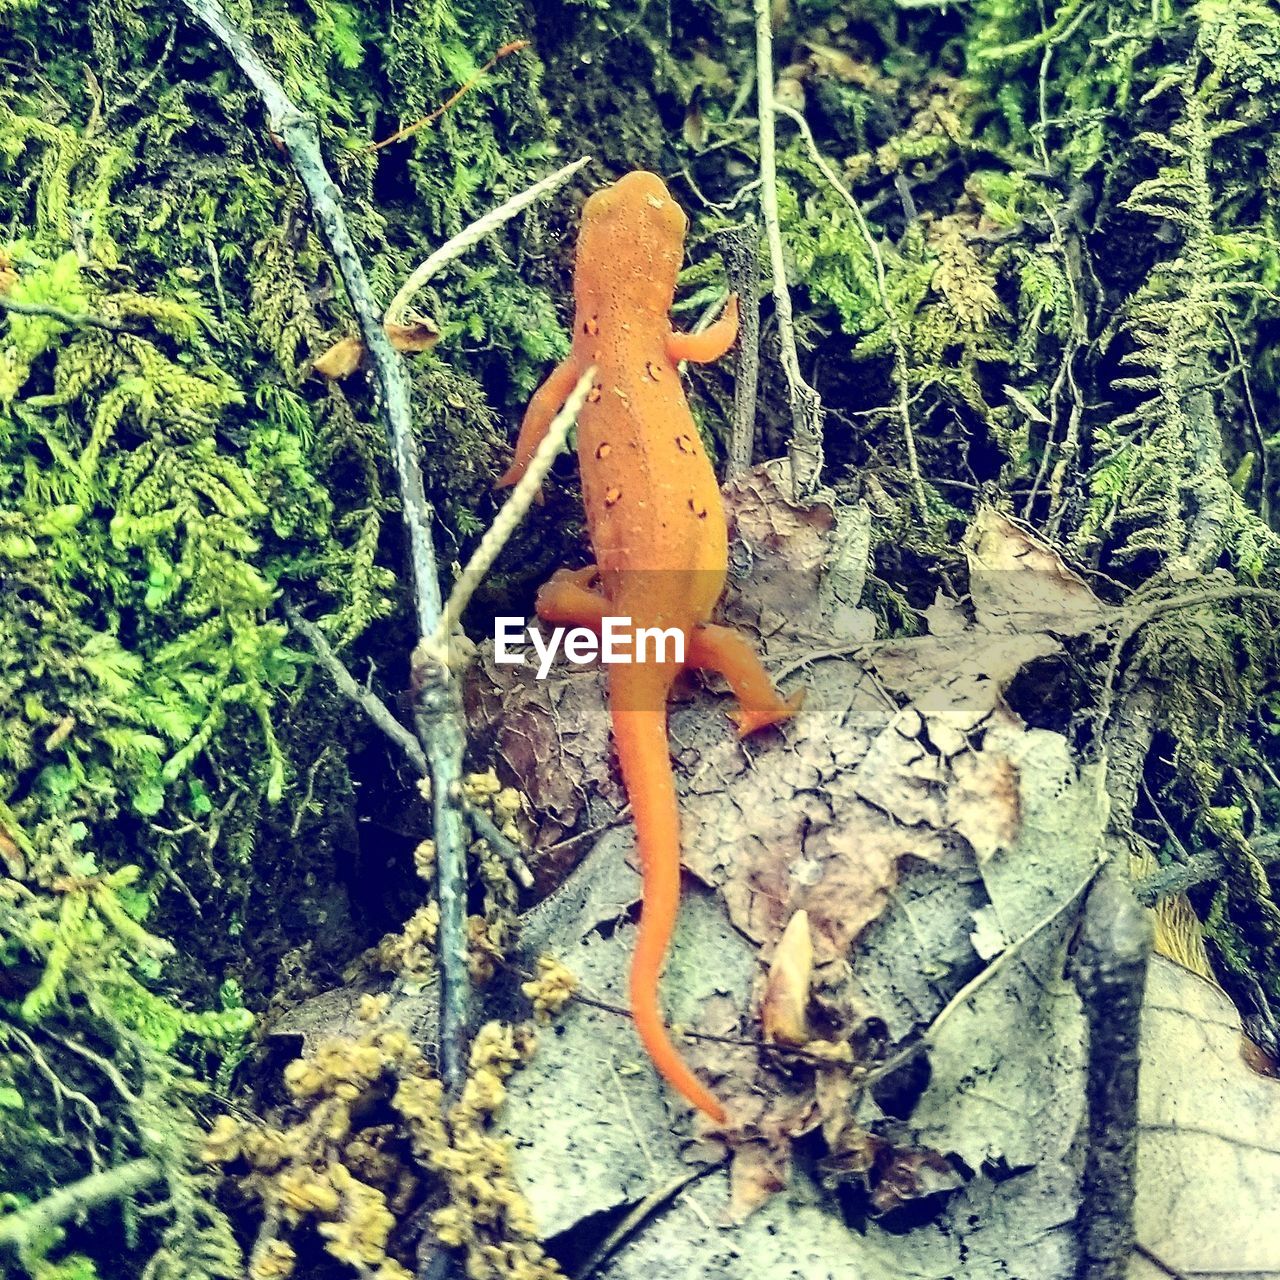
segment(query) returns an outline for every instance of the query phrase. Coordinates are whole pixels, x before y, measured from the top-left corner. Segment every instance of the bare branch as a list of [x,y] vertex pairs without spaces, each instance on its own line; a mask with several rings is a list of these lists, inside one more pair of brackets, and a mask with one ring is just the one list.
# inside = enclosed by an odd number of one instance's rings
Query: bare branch
[[0,1217],[0,1253],[22,1251],[28,1243],[46,1237],[54,1228],[76,1215],[100,1205],[132,1196],[147,1186],[162,1179],[162,1170],[155,1160],[145,1157],[132,1160],[63,1186],[37,1202]]
[[878,292],[895,355],[894,379],[897,385],[898,407],[912,482],[913,496],[921,518],[927,518],[927,501],[919,462],[910,410],[908,375],[908,357],[902,329],[890,299],[883,256],[857,201],[821,153],[804,116],[788,106],[777,104],[774,109],[790,117],[799,129],[812,159],[832,187],[851,209],[856,225],[874,264]]
[[47,317],[72,327],[84,328],[89,327],[115,332],[123,330],[127,327],[121,323],[90,314],[72,313],[51,304],[20,301],[0,293],[0,309],[19,315]]
[[1087,1086],[1088,1126],[1079,1231],[1082,1256],[1079,1280],[1120,1280],[1129,1274],[1129,1257],[1135,1244],[1133,1215],[1138,1139],[1138,1095],[1140,1017],[1152,940],[1152,922],[1149,913],[1137,904],[1128,877],[1115,858],[1090,892],[1073,972],[1089,1027],[1089,1053]]
[[818,393],[802,377],[794,332],[793,310],[786,275],[777,198],[775,117],[770,0],[755,0],[758,114],[761,185],[760,201],[770,253],[773,292],[778,325],[781,360],[788,384],[793,427],[789,450],[794,494],[798,499],[811,493],[820,485],[823,460],[822,424],[824,411]]
[[420,743],[408,729],[401,725],[386,704],[371,690],[361,686],[342,661],[337,657],[321,629],[300,614],[293,605],[285,603],[284,611],[291,624],[306,637],[321,664],[327,670],[342,694],[361,707],[372,722],[397,746],[416,773],[422,776],[428,776],[427,759]]
[[[426,499],[411,423],[409,387],[403,364],[386,336],[365,271],[345,222],[337,190],[325,166],[314,121],[296,107],[239,30],[229,20],[217,0],[183,0],[189,11],[219,39],[263,98],[273,130],[279,134],[308,193],[317,224],[326,239],[359,324],[381,394],[382,410],[408,537],[417,632],[422,640],[434,634],[441,617],[442,601],[430,533],[432,513]],[[437,864],[437,896],[440,904],[439,961],[441,980],[440,1056],[442,1077],[449,1091],[456,1094],[465,1080],[470,994],[470,981],[466,950],[466,836],[462,814],[461,774],[465,742],[460,693],[452,673],[445,664],[416,665],[415,674],[415,728],[430,765]]]
[[406,311],[413,298],[437,272],[510,219],[538,200],[557,190],[592,160],[591,156],[584,156],[558,170],[484,215],[436,250],[410,274],[386,310],[384,320],[389,323],[403,323]]
[[738,354],[734,392],[734,411],[726,468],[726,478],[733,478],[749,470],[753,459],[757,405],[760,350],[760,335],[758,225],[752,215],[723,233],[724,254],[731,290],[739,295],[740,323]]
[[[369,689],[361,686],[331,647],[323,633],[316,625],[305,618],[292,605],[285,603],[285,612],[292,625],[308,639],[320,663],[329,672],[340,692],[362,708],[376,726],[398,746],[415,773],[424,777],[430,777],[426,757],[417,738],[402,725],[383,701]],[[483,810],[464,802],[465,814],[476,836],[483,839],[511,865],[513,873],[524,888],[531,888],[535,880],[519,847],[507,839]]]

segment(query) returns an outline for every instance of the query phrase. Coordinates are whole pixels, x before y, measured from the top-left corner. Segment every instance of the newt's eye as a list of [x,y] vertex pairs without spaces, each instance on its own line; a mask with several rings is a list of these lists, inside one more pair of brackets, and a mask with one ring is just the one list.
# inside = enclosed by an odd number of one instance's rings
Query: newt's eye
[[598,318],[593,316],[585,318],[582,328],[584,333],[588,336],[598,336],[600,329]]
[[595,458],[598,460],[603,460],[609,457],[612,451],[611,446],[606,442],[601,442],[598,446],[595,452]]
[[705,519],[708,515],[708,510],[707,506],[699,502],[695,498],[690,498],[688,502],[689,509],[693,512],[698,519]]
[[695,452],[695,443],[689,434],[681,434],[676,437],[675,441],[676,445],[680,452],[687,454],[691,454]]
[[647,376],[654,381],[658,381],[660,376],[660,370],[654,362],[646,362],[645,371]]
[[604,496],[604,503],[607,509],[617,504],[622,495],[621,489],[616,487],[606,490]]
[[588,392],[586,399],[588,403],[596,403],[602,398],[602,384],[594,384]]

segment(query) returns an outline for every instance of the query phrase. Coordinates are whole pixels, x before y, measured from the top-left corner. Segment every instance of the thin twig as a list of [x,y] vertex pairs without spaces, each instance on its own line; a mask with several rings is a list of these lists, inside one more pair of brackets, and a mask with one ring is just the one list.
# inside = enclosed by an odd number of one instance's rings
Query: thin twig
[[72,313],[51,304],[20,301],[0,293],[0,309],[19,315],[47,317],[72,327],[83,328],[96,328],[114,332],[125,330],[128,326],[92,314]]
[[[1050,502],[1047,529],[1051,536],[1056,534],[1065,513],[1061,495],[1068,468],[1075,464],[1079,449],[1079,434],[1084,411],[1084,398],[1075,376],[1074,359],[1089,335],[1077,276],[1079,267],[1079,237],[1075,239],[1076,254],[1072,253],[1064,228],[1065,223],[1080,216],[1073,208],[1061,222],[1058,215],[1074,202],[1068,199],[1060,209],[1046,208],[1051,244],[1061,259],[1071,305],[1071,329],[1066,338],[1058,370],[1049,390],[1044,452],[1023,511],[1024,518],[1030,519],[1040,488],[1048,481]],[[1054,170],[1048,147],[1050,123],[1047,106],[1049,74],[1056,47],[1070,37],[1090,13],[1092,5],[1085,5],[1066,29],[1046,41],[1040,63],[1038,79],[1038,121],[1032,131],[1043,172],[1051,175]],[[1071,405],[1068,415],[1067,432],[1058,459],[1050,466],[1054,453],[1053,434],[1059,418],[1059,407],[1064,388],[1070,389]],[[1079,190],[1089,190],[1081,184]]]
[[[1153,907],[1166,898],[1186,892],[1202,884],[1219,880],[1229,871],[1231,865],[1225,853],[1218,848],[1205,848],[1187,856],[1185,861],[1158,868],[1136,884],[1134,890],[1137,901],[1144,907]],[[1280,839],[1263,836],[1247,842],[1247,846],[1260,866],[1267,866],[1280,862]],[[1159,815],[1168,832],[1173,835],[1164,816]]]
[[727,455],[726,478],[732,479],[747,472],[752,464],[755,438],[760,354],[759,261],[758,224],[752,215],[724,232],[724,255],[730,287],[739,297],[740,325],[732,427]]
[[1271,526],[1271,480],[1270,453],[1254,396],[1247,362],[1237,335],[1226,317],[1220,315],[1217,321],[1227,334],[1235,359],[1235,370],[1240,376],[1252,434],[1256,445],[1256,455],[1260,468],[1259,501],[1259,514],[1263,524]]
[[[399,748],[418,776],[429,777],[427,759],[417,738],[402,725],[383,701],[371,690],[361,685],[334,652],[320,629],[304,617],[289,603],[283,607],[290,623],[306,637],[320,662],[330,674],[341,693],[362,708],[374,724]],[[509,863],[517,880],[526,889],[533,887],[534,878],[520,848],[506,837],[482,808],[463,802],[464,813],[476,836],[483,839]]]
[[134,105],[147,91],[164,69],[173,49],[177,32],[176,26],[170,26],[162,49],[149,72],[138,82],[133,91],[115,102],[105,105],[104,114],[107,119]]
[[284,611],[291,625],[305,636],[320,662],[330,674],[341,693],[362,708],[369,718],[390,740],[396,744],[417,774],[427,777],[428,771],[427,759],[420,743],[408,729],[401,725],[389,708],[372,690],[361,685],[334,652],[323,632],[314,623],[302,616],[292,604],[285,602]]
[[409,137],[444,114],[478,83],[498,62],[509,55],[527,48],[531,43],[527,40],[518,40],[502,46],[469,80],[461,86],[442,104],[426,116],[398,130],[388,137],[378,142],[369,144],[367,150],[376,151]]
[[1025,947],[1057,921],[1082,898],[1106,862],[1100,859],[1066,899],[1056,906],[1029,930],[1014,941],[987,966],[961,987],[915,1041],[886,1061],[867,1072],[863,1082],[869,1086],[893,1074],[936,1041],[940,1030],[957,1010],[973,998],[985,985],[1006,968]]
[[163,1177],[158,1161],[144,1157],[129,1161],[63,1186],[37,1202],[0,1217],[0,1252],[22,1252],[29,1243],[49,1237],[54,1228],[74,1216],[103,1204],[130,1197]]
[[92,1135],[95,1129],[101,1129],[105,1122],[97,1103],[85,1093],[66,1084],[45,1057],[32,1038],[16,1026],[10,1026],[6,1032],[7,1037],[15,1041],[25,1049],[35,1065],[48,1081],[55,1097],[58,1133],[60,1137],[65,1136],[61,1110],[63,1097],[79,1104],[90,1119],[84,1125],[90,1132],[87,1140],[88,1152],[96,1172],[101,1170],[101,1156]]
[[696,1167],[677,1175],[641,1200],[611,1231],[573,1275],[575,1280],[589,1280],[612,1255],[635,1234],[646,1221],[672,1201],[688,1186],[724,1164],[722,1160]]
[[1134,1252],[1144,1258],[1171,1280],[1185,1280],[1184,1274],[1176,1270],[1150,1249],[1140,1242],[1134,1244]]
[[812,159],[832,187],[850,208],[862,239],[873,261],[879,297],[894,350],[894,379],[897,385],[897,408],[902,428],[912,482],[913,496],[922,520],[928,516],[927,499],[918,457],[910,408],[908,355],[901,325],[891,302],[882,252],[856,199],[839,178],[820,151],[805,117],[788,106],[777,104],[774,109],[787,115],[798,127]]
[[584,156],[556,171],[487,213],[437,249],[412,272],[401,287],[386,310],[384,321],[395,324],[403,323],[407,309],[413,298],[439,270],[533,203],[557,190],[593,160],[591,156]]
[[59,1036],[52,1037],[65,1049],[89,1061],[105,1075],[124,1101],[132,1106],[136,1106],[139,1102],[138,1096],[126,1081],[123,1075],[112,1061],[70,1038]]
[[597,369],[592,365],[581,375],[564,404],[553,420],[524,473],[482,539],[454,586],[431,641],[440,660],[449,662],[448,647],[454,630],[474,593],[535,500],[542,483],[554,460],[561,450],[594,382]]
[[819,394],[802,377],[795,338],[792,304],[787,282],[778,207],[771,18],[772,0],[755,0],[756,60],[761,187],[760,202],[770,254],[772,281],[781,359],[788,384],[793,429],[789,447],[793,493],[798,499],[809,495],[820,485],[823,462],[822,420],[824,412]]
[[483,840],[509,864],[518,882],[527,890],[534,886],[534,877],[519,847],[505,836],[487,812],[481,807],[465,803],[464,810],[476,836]]
[[1211,603],[1251,599],[1262,601],[1280,609],[1280,592],[1267,588],[1232,585],[1224,585],[1164,598],[1136,609],[1132,614],[1124,616],[1111,641],[1111,652],[1094,716],[1095,732],[1101,737],[1113,709],[1123,653],[1129,642],[1149,623],[1164,613]]

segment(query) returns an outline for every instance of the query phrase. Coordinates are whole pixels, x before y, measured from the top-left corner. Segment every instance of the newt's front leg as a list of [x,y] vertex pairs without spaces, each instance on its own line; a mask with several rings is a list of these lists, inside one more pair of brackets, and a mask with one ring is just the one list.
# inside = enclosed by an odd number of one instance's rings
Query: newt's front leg
[[578,374],[571,357],[556,366],[533,395],[524,416],[517,441],[515,457],[512,464],[496,483],[496,487],[508,487],[516,484],[523,475],[539,445],[545,437],[552,421],[573,390]]
[[728,682],[740,705],[738,710],[729,714],[738,727],[739,736],[745,736],[759,729],[788,719],[798,711],[804,699],[803,689],[787,700],[775,688],[755,649],[745,636],[729,627],[713,624],[702,624],[689,633],[685,665],[691,668],[712,670],[722,675]]
[[667,353],[672,362],[688,361],[694,363],[707,363],[715,361],[727,353],[737,337],[739,322],[739,307],[737,294],[732,294],[729,299],[720,317],[701,333],[686,333],[672,332],[667,339]]

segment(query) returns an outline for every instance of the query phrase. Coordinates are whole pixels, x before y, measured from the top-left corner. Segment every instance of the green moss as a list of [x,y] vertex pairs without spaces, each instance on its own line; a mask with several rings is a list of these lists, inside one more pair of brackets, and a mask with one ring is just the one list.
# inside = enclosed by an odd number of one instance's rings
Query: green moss
[[[283,624],[282,597],[318,619],[348,659],[393,698],[407,640],[399,516],[374,403],[361,379],[331,386],[307,375],[312,358],[354,326],[300,189],[242,75],[206,34],[153,3],[0,0],[0,40],[23,53],[0,67],[0,292],[23,309],[0,311],[0,1181],[6,1205],[31,1201],[108,1160],[147,1154],[162,1163],[169,1207],[153,1216],[117,1207],[103,1254],[68,1236],[28,1262],[48,1275],[240,1275],[235,1243],[191,1157],[210,1082],[229,1089],[250,1023],[232,979],[255,1008],[285,998],[276,968],[288,954],[312,984],[381,930],[348,902],[339,868],[358,846],[355,786],[333,728],[341,717]],[[779,65],[827,160],[860,205],[881,257],[786,118],[778,120],[782,226],[803,362],[827,403],[827,479],[873,502],[875,553],[867,598],[883,634],[913,632],[942,582],[961,584],[960,536],[980,498],[995,499],[1105,574],[1112,590],[1169,592],[1182,571],[1274,584],[1278,368],[1276,185],[1269,177],[1280,91],[1280,25],[1271,5],[1213,0],[1041,5],[1015,0],[923,7],[798,3],[776,36]],[[678,6],[636,0],[359,5],[347,0],[267,0],[230,6],[258,49],[315,119],[379,302],[442,240],[574,153],[598,157],[583,187],[527,214],[444,270],[416,302],[442,329],[439,346],[411,363],[415,412],[442,563],[462,561],[491,514],[490,486],[529,394],[566,348],[570,248],[580,190],[634,166],[661,171],[693,218],[677,320],[684,325],[725,287],[715,234],[742,215],[756,168],[749,6],[718,0]],[[1230,875],[1201,902],[1223,968],[1280,994],[1280,930],[1257,834],[1278,818],[1274,625],[1262,604],[1174,612],[1146,626],[1123,657],[1164,690],[1152,790],[1186,847],[1229,854]],[[578,510],[559,492],[521,534],[476,610],[504,605],[577,550]],[[761,449],[782,453],[788,417],[765,278]],[[413,137],[376,151],[369,144],[434,111],[504,43],[532,39]],[[728,401],[724,367],[699,374],[698,421],[711,441],[723,434]],[[905,399],[926,500],[921,520],[906,443]]]

